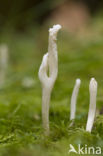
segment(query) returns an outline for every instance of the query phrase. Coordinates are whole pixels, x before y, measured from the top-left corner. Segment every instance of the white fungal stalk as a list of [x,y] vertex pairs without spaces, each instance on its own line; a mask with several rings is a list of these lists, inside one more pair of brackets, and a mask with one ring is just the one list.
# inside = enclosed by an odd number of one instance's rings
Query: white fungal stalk
[[6,74],[8,65],[8,49],[7,45],[3,44],[4,45],[0,45],[0,86],[1,88],[4,84],[6,78]]
[[[42,118],[44,131],[45,135],[49,135],[49,106],[51,94],[53,87],[57,77],[58,71],[58,59],[57,48],[56,41],[57,33],[61,28],[61,26],[59,25],[54,25],[52,29],[51,27],[49,30],[49,38],[48,53],[45,54],[42,61],[39,71],[39,78],[41,82],[42,86]],[[49,73],[48,75],[48,71],[49,69]]]
[[86,131],[91,132],[93,125],[96,111],[96,103],[97,89],[97,83],[95,79],[93,77],[90,82],[89,88],[90,94],[90,101],[89,110],[87,123],[86,127]]
[[81,82],[81,80],[80,79],[76,79],[76,81],[73,91],[71,99],[71,107],[70,111],[71,109],[70,116],[70,120],[76,119],[75,118],[76,108],[77,98],[80,86]]

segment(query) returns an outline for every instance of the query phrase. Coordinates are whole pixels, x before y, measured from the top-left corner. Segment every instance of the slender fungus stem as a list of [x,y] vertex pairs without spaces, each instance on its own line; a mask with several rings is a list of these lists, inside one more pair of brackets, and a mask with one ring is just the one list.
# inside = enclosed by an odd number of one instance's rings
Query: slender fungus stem
[[90,101],[89,110],[87,123],[86,127],[86,131],[91,132],[93,125],[96,111],[96,103],[97,89],[97,83],[95,79],[93,77],[90,82],[89,88],[90,94]]
[[75,119],[76,108],[77,98],[80,86],[81,82],[81,80],[80,79],[76,79],[76,81],[73,91],[71,99],[71,106],[70,119],[71,120]]
[[[57,48],[56,41],[57,33],[61,28],[61,26],[59,25],[54,25],[52,29],[51,27],[49,30],[49,38],[48,53],[44,55],[39,71],[39,78],[42,85],[42,118],[44,131],[45,135],[49,135],[49,106],[51,94],[53,87],[57,77],[58,71],[58,59]],[[49,69],[49,75],[47,74],[48,72]]]
[[8,65],[8,49],[7,45],[3,44],[4,45],[0,45],[0,86],[1,88],[4,84],[6,78],[6,74]]

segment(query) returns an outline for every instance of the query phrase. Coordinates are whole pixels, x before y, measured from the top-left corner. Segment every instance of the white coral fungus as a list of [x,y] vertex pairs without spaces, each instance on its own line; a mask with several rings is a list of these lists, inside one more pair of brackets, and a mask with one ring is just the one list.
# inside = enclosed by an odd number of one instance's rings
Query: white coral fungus
[[96,111],[96,103],[97,89],[97,83],[95,79],[93,77],[90,82],[89,88],[90,94],[90,101],[89,110],[87,123],[86,127],[86,131],[91,132],[93,125]]
[[[45,135],[49,135],[49,106],[51,94],[53,87],[57,77],[58,71],[58,60],[57,47],[56,42],[57,32],[61,29],[61,25],[54,25],[52,29],[51,27],[49,30],[49,38],[48,53],[46,53],[43,57],[43,58],[39,71],[39,78],[41,82],[42,86],[42,118],[44,131]],[[48,76],[48,72],[49,70],[49,74]]]
[[73,91],[71,99],[71,103],[70,107],[71,105],[70,114],[70,120],[76,119],[75,118],[76,108],[77,98],[80,86],[81,82],[81,80],[80,79],[76,79],[76,81]]

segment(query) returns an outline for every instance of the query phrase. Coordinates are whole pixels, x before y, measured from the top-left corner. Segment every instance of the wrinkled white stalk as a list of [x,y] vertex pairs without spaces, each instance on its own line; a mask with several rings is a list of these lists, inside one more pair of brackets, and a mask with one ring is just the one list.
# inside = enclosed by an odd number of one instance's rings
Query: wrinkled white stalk
[[96,111],[96,103],[97,89],[97,83],[95,79],[93,77],[90,82],[89,88],[90,94],[90,101],[89,110],[87,123],[86,127],[86,131],[91,132],[93,125]]
[[[55,81],[57,77],[58,71],[58,61],[57,48],[56,41],[57,33],[61,28],[61,26],[59,25],[54,25],[52,29],[51,27],[49,30],[49,38],[48,53],[44,55],[39,71],[39,78],[41,82],[42,86],[42,118],[44,131],[45,135],[49,135],[49,106],[51,94]],[[49,76],[48,73],[48,69],[49,71]]]
[[70,111],[71,109],[70,116],[70,120],[76,119],[75,118],[76,108],[77,98],[80,86],[81,82],[81,80],[80,79],[76,79],[76,81],[73,91],[71,99],[71,107]]
[[8,49],[7,45],[1,45],[0,48],[0,86],[1,88],[4,84],[6,78],[6,74],[8,65]]

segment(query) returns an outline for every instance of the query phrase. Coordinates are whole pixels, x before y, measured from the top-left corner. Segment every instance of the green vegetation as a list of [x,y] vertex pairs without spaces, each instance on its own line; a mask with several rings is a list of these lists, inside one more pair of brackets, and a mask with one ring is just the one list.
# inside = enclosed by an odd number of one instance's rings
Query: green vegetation
[[[43,134],[41,116],[41,88],[40,83],[38,79],[38,71],[42,58],[43,54],[47,52],[47,28],[41,28],[38,30],[27,32],[27,34],[16,34],[12,32],[6,33],[6,32],[1,34],[0,41],[8,44],[9,48],[10,57],[9,58],[8,76],[4,87],[0,91],[0,156],[64,156],[68,156],[69,145],[70,143],[76,147],[79,143],[84,146],[86,144],[89,146],[98,146],[103,147],[103,114],[99,115],[95,120],[95,123],[91,134],[86,132],[85,130],[88,112],[89,102],[89,82],[91,77],[95,77],[98,83],[97,109],[99,113],[103,106],[103,38],[103,23],[101,23],[102,19],[94,19],[95,22],[92,24],[82,32],[78,34],[72,34],[61,31],[58,37],[59,72],[58,77],[52,95],[50,106],[50,123],[51,133],[49,137],[44,137]],[[71,128],[69,119],[70,113],[70,100],[76,77],[82,80],[77,105],[76,119],[74,124]],[[22,85],[22,82],[25,77],[30,77],[34,79],[34,84],[32,87],[28,88]]]

